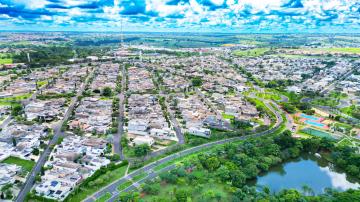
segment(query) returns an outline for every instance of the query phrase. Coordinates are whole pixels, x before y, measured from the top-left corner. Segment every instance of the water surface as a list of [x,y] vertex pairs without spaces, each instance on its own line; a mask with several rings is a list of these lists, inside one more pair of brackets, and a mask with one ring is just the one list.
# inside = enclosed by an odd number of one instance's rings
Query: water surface
[[314,156],[305,155],[295,160],[285,162],[284,164],[275,167],[268,172],[263,174],[258,177],[255,183],[258,187],[264,186],[268,186],[272,192],[277,192],[283,189],[289,189],[293,188],[302,191],[305,184],[312,189],[315,194],[319,194],[324,193],[324,188],[331,188],[343,191],[351,188],[355,189],[360,187],[360,184],[352,179],[347,179],[346,174],[335,170],[332,165],[325,161]]

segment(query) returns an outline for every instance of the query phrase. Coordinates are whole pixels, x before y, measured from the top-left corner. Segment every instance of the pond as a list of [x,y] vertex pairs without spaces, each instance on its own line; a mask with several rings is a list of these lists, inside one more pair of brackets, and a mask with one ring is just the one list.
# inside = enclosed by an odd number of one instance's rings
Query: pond
[[274,167],[270,171],[259,176],[252,184],[256,184],[258,187],[267,186],[270,188],[271,192],[277,192],[283,189],[296,189],[302,192],[304,185],[305,185],[311,188],[315,194],[319,194],[324,193],[325,188],[332,188],[337,190],[342,191],[352,188],[355,189],[360,187],[360,184],[352,179],[347,178],[345,173],[340,172],[334,169],[332,165],[325,160],[317,157],[313,155],[304,155],[299,158],[294,160],[288,161],[279,166]]

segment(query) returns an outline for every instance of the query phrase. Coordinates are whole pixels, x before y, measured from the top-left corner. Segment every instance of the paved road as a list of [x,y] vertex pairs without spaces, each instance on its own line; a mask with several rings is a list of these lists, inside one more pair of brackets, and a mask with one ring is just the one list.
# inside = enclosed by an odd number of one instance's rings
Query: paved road
[[4,128],[5,127],[12,121],[12,116],[10,115],[4,120],[3,121],[0,125],[0,128]]
[[171,110],[169,105],[167,101],[169,100],[169,98],[167,94],[163,94],[162,92],[162,96],[165,96],[165,103],[167,110],[169,113],[169,117],[171,121],[176,134],[179,141],[177,142],[180,144],[185,144],[185,140],[184,135],[182,132],[181,128],[172,110]]
[[350,70],[350,71],[346,73],[338,79],[337,79],[329,85],[325,87],[325,88],[320,91],[321,94],[325,94],[329,92],[335,87],[337,83],[345,79],[351,75],[355,70],[359,69],[359,67],[354,67],[354,68]]
[[288,102],[289,100],[289,98],[288,97],[284,95],[280,95],[281,99],[280,102]]
[[64,117],[54,129],[54,134],[53,138],[52,138],[44,151],[41,155],[36,164],[28,175],[26,180],[24,184],[15,201],[18,202],[23,202],[25,198],[27,193],[29,193],[32,187],[35,182],[35,177],[40,173],[41,169],[47,160],[51,152],[51,146],[52,146],[56,144],[58,140],[63,134],[61,131],[61,127],[65,121],[69,118],[74,108],[76,103],[79,96],[81,96],[90,77],[93,75],[94,71],[92,71],[89,75],[86,80],[82,85],[76,96],[71,99],[71,102],[64,116]]
[[114,134],[113,138],[113,142],[114,152],[119,155],[121,160],[123,160],[125,159],[124,155],[122,151],[121,140],[123,133],[124,112],[124,97],[126,81],[126,71],[125,66],[126,65],[122,64],[122,76],[121,87],[121,91],[119,94],[119,106],[118,125],[118,130],[116,134]]
[[[151,163],[137,170],[136,170],[105,187],[100,190],[82,201],[87,202],[93,202],[100,197],[108,192],[112,193],[112,197],[110,201],[114,201],[118,197],[120,193],[117,189],[118,186],[125,182],[130,178],[132,178],[137,175],[144,172],[148,173],[146,179],[154,177],[152,171],[155,167],[159,165],[170,161],[177,158],[197,152],[204,149],[213,147],[214,146],[241,140],[244,140],[250,138],[258,137],[270,134],[277,130],[284,121],[278,111],[274,109],[267,102],[266,104],[269,108],[276,116],[277,120],[275,125],[272,129],[251,135],[231,138],[212,142],[201,145],[194,147],[172,154],[161,159]],[[136,187],[130,188],[135,185],[131,185],[123,191],[130,190]],[[270,101],[279,109],[281,109],[274,102]]]
[[217,119],[222,119],[222,115],[213,105],[206,97],[198,88],[195,88],[195,91],[199,97],[201,97],[208,106],[209,107],[214,111],[215,114],[216,112]]

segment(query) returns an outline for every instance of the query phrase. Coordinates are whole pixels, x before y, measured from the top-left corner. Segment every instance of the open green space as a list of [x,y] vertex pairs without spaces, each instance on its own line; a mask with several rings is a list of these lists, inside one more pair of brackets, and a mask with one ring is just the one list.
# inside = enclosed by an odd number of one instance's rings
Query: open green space
[[344,138],[338,142],[337,145],[338,146],[353,146],[353,142],[348,138]]
[[276,101],[281,100],[281,98],[278,94],[272,93],[262,93],[259,92],[255,94],[257,95],[255,96],[265,99],[275,100]]
[[128,187],[133,184],[133,181],[127,181],[123,183],[118,186],[117,189],[120,191]]
[[5,64],[12,64],[13,62],[14,61],[10,58],[0,58],[0,65]]
[[109,199],[110,199],[112,195],[110,194],[112,193],[107,192],[107,193],[103,195],[94,202],[105,202]]
[[22,167],[25,171],[30,172],[35,164],[35,162],[33,161],[21,159],[17,157],[9,156],[11,157],[9,157],[2,161],[2,163],[13,164],[17,165]]
[[360,119],[360,106],[352,105],[348,107],[346,107],[341,109],[341,113],[342,111],[343,113],[358,119]]
[[234,119],[235,118],[234,115],[226,114],[227,113],[222,113],[222,117],[225,119]]
[[232,53],[236,56],[243,57],[258,57],[263,55],[271,49],[268,48],[253,48],[255,49],[245,50],[236,50]]
[[147,177],[147,173],[143,172],[144,173],[140,173],[140,174],[133,177],[132,180],[135,182],[145,177],[146,175]]
[[38,81],[37,83],[38,87],[41,87],[47,84],[48,84],[48,80],[41,80],[43,81]]
[[318,98],[311,101],[311,103],[315,105],[326,106],[332,107],[336,107],[339,103],[339,100],[338,99],[328,98]]
[[30,93],[25,93],[27,94],[18,95],[10,97],[2,98],[0,98],[0,102],[5,102],[20,101],[26,99],[30,97],[31,97],[32,94]]
[[[213,182],[203,185],[199,186],[193,185],[192,187],[186,184],[168,184],[160,189],[156,195],[147,194],[146,193],[142,199],[144,201],[162,201],[162,199],[166,198],[171,201],[182,201],[177,199],[176,194],[177,190],[186,190],[192,197],[185,200],[189,201],[200,201],[217,202],[219,198],[223,201],[229,201],[229,195],[224,185],[220,183],[214,182],[214,180],[209,179],[209,182]],[[203,173],[198,172],[196,175],[201,175],[205,177]]]
[[356,54],[360,54],[360,48],[354,47],[347,47],[339,48],[336,47],[332,48],[324,48],[310,49],[312,50],[319,51],[323,51],[335,53],[347,53]]

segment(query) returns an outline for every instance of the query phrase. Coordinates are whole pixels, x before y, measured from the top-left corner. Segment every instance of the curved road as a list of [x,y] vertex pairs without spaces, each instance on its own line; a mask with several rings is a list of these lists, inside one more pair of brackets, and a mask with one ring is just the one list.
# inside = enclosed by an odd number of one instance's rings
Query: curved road
[[[251,135],[231,138],[212,142],[201,145],[194,147],[172,154],[161,159],[151,163],[137,170],[136,170],[105,187],[100,190],[82,201],[87,202],[94,202],[98,199],[103,195],[109,192],[113,195],[108,201],[115,201],[118,197],[120,193],[117,189],[118,186],[132,178],[141,173],[147,173],[148,175],[143,179],[131,185],[122,191],[130,191],[136,188],[139,184],[145,180],[154,179],[161,172],[153,172],[153,168],[159,165],[170,161],[174,159],[194,153],[204,149],[213,147],[214,146],[232,142],[251,138],[258,137],[270,134],[276,131],[280,127],[284,120],[283,121],[281,114],[277,111],[280,109],[275,102],[271,101],[278,109],[273,109],[271,105],[265,102],[266,106],[276,115],[277,121],[275,125],[272,129]],[[168,169],[173,168],[174,164],[165,167],[162,171]]]

